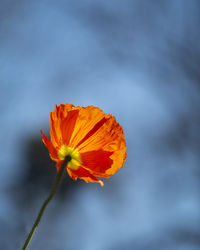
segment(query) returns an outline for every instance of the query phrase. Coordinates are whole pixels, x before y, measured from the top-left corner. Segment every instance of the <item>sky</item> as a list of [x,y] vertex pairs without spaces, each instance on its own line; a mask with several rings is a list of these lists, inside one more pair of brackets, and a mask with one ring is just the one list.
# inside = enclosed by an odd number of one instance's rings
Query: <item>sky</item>
[[49,133],[49,112],[54,110],[54,104],[69,103],[80,106],[94,105],[100,107],[106,113],[114,115],[124,129],[127,145],[127,159],[123,168],[110,179],[105,181],[103,190],[98,184],[87,184],[83,182],[72,182],[66,177],[60,191],[47,209],[37,232],[29,249],[111,250],[122,249],[195,250],[200,248],[200,209],[199,189],[200,185],[200,164],[199,103],[200,83],[199,66],[200,60],[199,31],[199,0],[141,1],[137,0],[131,1],[63,1],[28,1],[22,0],[17,2],[2,0],[0,4],[0,126],[1,130],[0,137],[0,221],[1,226],[0,248],[5,249],[20,249],[37,213],[51,186],[55,175],[54,164],[48,159],[48,153],[41,141],[40,129]]

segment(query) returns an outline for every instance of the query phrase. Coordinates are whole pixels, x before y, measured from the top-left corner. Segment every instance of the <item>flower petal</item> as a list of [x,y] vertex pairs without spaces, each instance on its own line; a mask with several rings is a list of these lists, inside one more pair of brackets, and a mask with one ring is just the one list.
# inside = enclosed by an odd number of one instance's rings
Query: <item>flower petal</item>
[[104,117],[88,132],[85,136],[76,146],[77,147],[78,147],[90,137],[94,134],[95,134],[98,129],[105,123],[107,119]]
[[67,116],[63,119],[61,120],[60,129],[61,127],[62,139],[62,143],[68,145],[73,131],[74,129],[75,124],[79,113],[79,110],[70,110],[72,111],[68,111]]
[[41,132],[43,136],[42,141],[43,139],[43,142],[46,146],[49,152],[49,154],[52,160],[57,161],[59,160],[57,154],[57,152],[52,143],[48,138],[43,132],[41,129]]
[[62,104],[58,106],[56,104],[55,106],[55,110],[52,112],[50,112],[50,123],[51,127],[50,134],[52,143],[54,146],[55,147],[60,147],[62,143],[62,138],[61,125],[61,121],[67,116],[68,112],[74,108],[74,105],[70,104]]
[[105,114],[102,110],[93,106],[92,106],[85,107],[75,107],[75,109],[79,109],[79,115],[78,115],[70,141],[69,146],[72,147],[76,148],[77,146],[81,144],[89,138],[95,133],[99,130],[99,129],[106,121],[109,117],[109,116]]
[[104,151],[108,151],[112,153],[112,155],[110,155],[110,160],[111,158],[113,162],[111,166],[107,169],[105,173],[109,175],[113,174],[122,167],[124,160],[125,162],[126,154],[126,145],[123,131],[122,127],[118,124],[113,116],[110,116],[106,121],[97,131],[81,144],[78,148],[80,153],[83,154],[84,152],[93,151],[97,151],[101,149]]
[[81,157],[82,165],[91,170],[97,173],[105,173],[111,166],[113,162],[113,161],[110,157],[113,153],[108,151],[104,151],[100,149],[101,150],[95,151],[90,151],[81,153]]
[[72,179],[77,180],[77,178],[83,179],[84,181],[88,183],[89,182],[96,182],[101,183],[99,184],[103,187],[104,184],[102,180],[99,179],[94,176],[87,170],[82,167],[78,167],[80,168],[76,170],[74,170],[67,168],[67,170],[69,174]]

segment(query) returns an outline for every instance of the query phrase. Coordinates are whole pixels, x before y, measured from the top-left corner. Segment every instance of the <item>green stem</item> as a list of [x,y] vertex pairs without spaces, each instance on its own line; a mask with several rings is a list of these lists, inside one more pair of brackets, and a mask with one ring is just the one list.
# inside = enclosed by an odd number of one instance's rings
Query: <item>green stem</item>
[[55,194],[58,188],[62,178],[65,168],[67,164],[71,159],[70,157],[66,157],[65,161],[63,163],[60,168],[59,172],[58,172],[54,183],[50,193],[46,200],[44,202],[40,210],[33,226],[26,240],[22,249],[22,250],[26,250],[27,249],[30,242],[33,236],[36,231],[42,216],[46,207],[50,201],[51,201]]

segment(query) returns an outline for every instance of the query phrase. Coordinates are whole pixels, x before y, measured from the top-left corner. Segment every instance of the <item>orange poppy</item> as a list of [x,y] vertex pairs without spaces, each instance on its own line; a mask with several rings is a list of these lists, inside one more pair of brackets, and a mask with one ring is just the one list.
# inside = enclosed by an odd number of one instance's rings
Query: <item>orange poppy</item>
[[57,163],[56,165],[58,170],[67,156],[71,159],[66,166],[68,173],[72,179],[76,180],[79,178],[87,182],[99,182],[103,187],[103,181],[97,178],[98,177],[108,178],[122,167],[126,157],[126,144],[122,127],[116,122],[115,117],[106,114],[100,109],[93,106],[83,107],[75,106],[71,104],[62,104],[58,106],[55,104],[55,110],[50,113],[50,122],[51,126],[50,133],[51,140],[41,131],[43,138],[42,140],[48,149],[51,159]]

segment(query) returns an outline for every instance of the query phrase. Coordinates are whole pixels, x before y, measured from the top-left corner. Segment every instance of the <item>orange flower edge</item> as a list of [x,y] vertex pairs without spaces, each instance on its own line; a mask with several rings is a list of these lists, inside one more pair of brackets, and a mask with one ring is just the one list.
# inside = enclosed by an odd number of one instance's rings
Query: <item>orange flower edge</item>
[[92,106],[84,107],[75,106],[71,104],[62,104],[58,106],[55,104],[55,110],[50,113],[50,136],[51,140],[41,131],[43,136],[42,140],[48,149],[50,157],[53,161],[57,162],[56,166],[58,171],[66,156],[71,158],[66,167],[68,172],[68,173],[72,179],[77,180],[77,178],[83,179],[86,182],[99,182],[103,187],[103,181],[97,178],[98,177],[108,178],[121,168],[126,158],[126,144],[123,129],[116,121],[114,116],[105,114],[100,108]]

